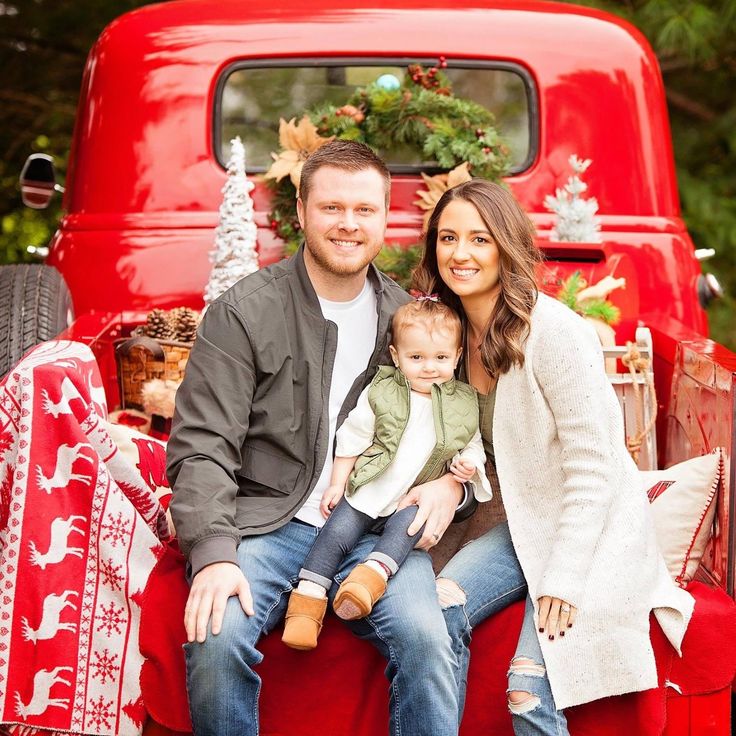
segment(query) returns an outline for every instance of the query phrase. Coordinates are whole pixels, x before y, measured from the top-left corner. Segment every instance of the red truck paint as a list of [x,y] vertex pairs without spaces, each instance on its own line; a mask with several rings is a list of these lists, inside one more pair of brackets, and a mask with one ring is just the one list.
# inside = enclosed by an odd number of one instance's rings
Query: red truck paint
[[[605,13],[564,4],[527,1],[355,0],[347,7],[335,0],[296,1],[257,4],[238,0],[182,0],[141,8],[110,23],[92,49],[85,71],[64,202],[66,214],[52,240],[48,263],[60,270],[70,287],[79,318],[65,335],[92,343],[106,373],[109,397],[115,396],[115,377],[110,342],[153,307],[201,306],[225,173],[215,154],[214,114],[220,81],[233,64],[250,61],[396,58],[433,62],[442,54],[451,66],[467,60],[510,63],[526,71],[533,85],[538,118],[532,164],[506,180],[534,221],[547,261],[540,275],[540,287],[553,294],[564,277],[579,269],[591,284],[608,274],[627,277],[627,288],[611,295],[623,312],[618,341],[631,338],[639,320],[652,329],[655,342],[655,371],[660,407],[658,433],[660,467],[721,445],[725,448],[728,480],[719,497],[719,528],[700,575],[733,595],[735,548],[732,508],[736,355],[707,338],[707,319],[695,293],[701,270],[681,216],[663,85],[656,58],[639,31]],[[603,242],[599,244],[554,243],[549,240],[553,220],[542,201],[569,177],[568,157],[572,154],[594,161],[585,178],[591,194],[598,199]],[[418,175],[395,175],[387,241],[409,243],[417,240],[423,215],[412,203],[421,182]],[[254,192],[261,266],[280,258],[280,244],[269,227],[269,193],[260,182]]]

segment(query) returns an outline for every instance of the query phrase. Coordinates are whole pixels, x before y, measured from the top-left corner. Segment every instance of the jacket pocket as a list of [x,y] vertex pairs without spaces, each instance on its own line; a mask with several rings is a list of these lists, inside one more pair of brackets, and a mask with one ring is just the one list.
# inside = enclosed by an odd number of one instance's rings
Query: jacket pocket
[[291,494],[296,487],[304,469],[304,465],[279,453],[249,443],[243,447],[243,462],[238,478],[241,496],[278,496]]

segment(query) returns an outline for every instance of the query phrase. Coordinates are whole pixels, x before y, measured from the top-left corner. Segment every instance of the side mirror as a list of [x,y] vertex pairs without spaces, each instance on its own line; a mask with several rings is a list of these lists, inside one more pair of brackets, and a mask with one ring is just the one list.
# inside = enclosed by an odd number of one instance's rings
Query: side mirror
[[724,292],[716,276],[712,272],[698,275],[697,286],[697,291],[700,304],[704,310],[715,300],[724,297]]
[[20,176],[21,193],[24,205],[34,209],[45,209],[49,204],[55,191],[63,191],[63,188],[56,184],[56,177],[52,157],[46,154],[36,153],[29,156],[25,163]]

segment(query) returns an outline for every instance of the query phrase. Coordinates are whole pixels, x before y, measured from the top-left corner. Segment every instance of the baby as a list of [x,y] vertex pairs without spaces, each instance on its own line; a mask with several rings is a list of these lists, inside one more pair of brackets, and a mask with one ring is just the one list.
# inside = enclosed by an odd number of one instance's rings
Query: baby
[[491,499],[490,485],[485,474],[485,456],[478,425],[478,404],[474,389],[453,377],[462,352],[460,319],[453,310],[433,296],[424,296],[399,308],[393,317],[390,351],[395,367],[381,366],[336,435],[336,451],[330,484],[323,494],[320,511],[327,519],[300,572],[298,587],[291,593],[282,640],[291,648],[307,650],[316,646],[327,604],[327,593],[341,562],[361,536],[385,520],[377,544],[364,562],[356,566],[339,588],[332,606],[339,617],[350,620],[367,616],[423,533],[423,528],[411,537],[407,532],[418,510],[414,504],[397,511],[400,500],[412,487],[437,479],[449,471],[460,482],[471,481],[478,502]]

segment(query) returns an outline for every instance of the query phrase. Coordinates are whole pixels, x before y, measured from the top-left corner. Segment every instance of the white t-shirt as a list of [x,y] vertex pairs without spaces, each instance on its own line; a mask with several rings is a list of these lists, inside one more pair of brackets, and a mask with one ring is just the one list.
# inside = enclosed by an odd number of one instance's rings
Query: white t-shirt
[[355,299],[347,302],[335,302],[318,297],[324,318],[337,324],[337,345],[329,397],[329,442],[326,459],[320,476],[310,496],[296,515],[297,519],[321,528],[325,521],[319,509],[321,498],[330,481],[333,464],[333,449],[338,415],[349,391],[358,376],[365,371],[375,347],[377,332],[377,303],[375,291],[367,279],[363,289]]

